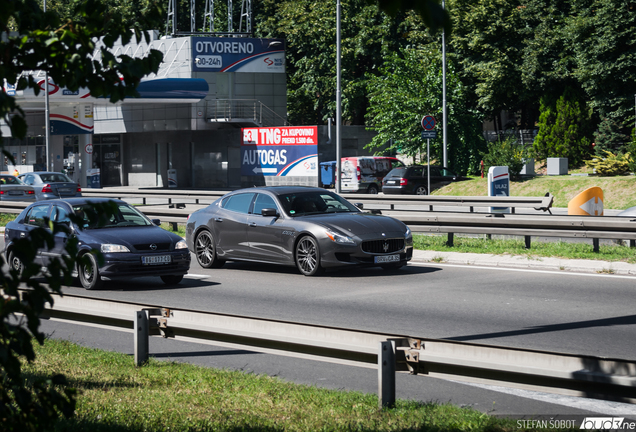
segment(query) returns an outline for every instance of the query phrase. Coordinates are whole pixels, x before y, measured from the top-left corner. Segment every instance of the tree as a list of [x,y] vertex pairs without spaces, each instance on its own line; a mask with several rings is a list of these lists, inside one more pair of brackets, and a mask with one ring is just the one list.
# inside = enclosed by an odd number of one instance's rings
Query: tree
[[[424,115],[431,115],[441,120],[442,100],[441,54],[429,45],[429,50],[405,49],[389,56],[380,70],[380,76],[369,76],[368,90],[370,105],[367,117],[367,125],[378,132],[368,147],[377,150],[384,149],[390,142],[390,147],[412,156],[426,150],[426,140],[421,138],[421,120]],[[478,114],[466,108],[466,90],[454,72],[454,67],[450,64],[447,76],[447,92],[449,119],[448,128],[449,168],[463,174],[477,172],[481,153],[485,149],[486,144],[481,133],[481,120]],[[442,141],[440,136],[432,141],[431,158],[438,160],[442,159]]]
[[[263,0],[256,9],[257,35],[264,37],[283,37],[287,40],[288,118],[292,124],[321,124],[336,116],[336,4],[331,0]],[[368,101],[366,93],[366,84],[369,74],[376,74],[387,55],[411,43],[409,36],[410,31],[425,29],[426,22],[434,22],[438,28],[448,21],[438,3],[428,0],[396,2],[357,0],[343,0],[341,11],[341,37],[342,117],[345,124],[364,124]],[[403,11],[402,6],[409,4],[423,13],[426,19]]]
[[[119,38],[126,44],[133,36],[140,40],[145,36],[146,20],[154,21],[161,12],[160,4],[151,4],[141,14],[132,30],[117,13],[101,2],[94,0],[76,1],[73,5],[72,19],[62,20],[56,12],[49,10],[45,13],[40,9],[40,2],[31,0],[7,0],[0,9],[0,23],[2,34],[0,41],[0,78],[11,84],[15,83],[18,90],[30,87],[37,92],[41,89],[29,71],[45,70],[56,84],[74,90],[83,87],[88,88],[93,96],[106,96],[113,102],[136,94],[135,88],[143,76],[157,72],[163,55],[154,49],[144,58],[133,58],[123,55],[115,56],[108,51]],[[71,271],[75,266],[77,243],[70,240],[66,248],[69,256],[62,261],[57,260],[48,264],[45,278],[48,288],[33,278],[42,270],[34,261],[37,249],[47,245],[52,248],[55,233],[69,229],[64,225],[50,223],[49,229],[39,228],[31,231],[30,237],[19,241],[15,255],[25,264],[22,271],[13,270],[8,274],[0,273],[3,295],[0,305],[0,416],[4,431],[31,431],[51,429],[53,421],[61,414],[68,416],[73,414],[74,407],[73,390],[62,387],[60,391],[56,386],[65,384],[64,377],[56,376],[35,382],[32,387],[25,387],[25,381],[21,375],[21,358],[31,362],[34,358],[32,337],[42,344],[44,336],[39,329],[39,315],[47,304],[53,304],[49,291],[60,292],[62,285],[71,283]],[[2,91],[0,95],[0,116],[9,125],[13,137],[24,137],[26,132],[24,114],[13,97]],[[109,205],[95,207],[90,217],[98,220],[113,212]],[[97,37],[102,39],[101,62],[93,61]],[[21,283],[31,287],[27,292],[17,291]],[[13,161],[12,156],[3,150],[4,154]]]
[[548,157],[555,157],[568,158],[568,166],[580,166],[591,152],[590,127],[585,125],[590,125],[589,115],[584,101],[574,89],[568,87],[556,101],[552,98],[545,96],[541,102],[541,115],[539,121],[539,131],[534,141],[533,148],[535,155],[538,159],[544,159]]

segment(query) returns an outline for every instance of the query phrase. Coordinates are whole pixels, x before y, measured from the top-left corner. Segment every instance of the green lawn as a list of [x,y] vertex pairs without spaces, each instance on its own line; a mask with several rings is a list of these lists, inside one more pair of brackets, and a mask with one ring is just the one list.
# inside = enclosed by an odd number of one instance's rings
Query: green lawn
[[140,368],[134,366],[132,356],[82,347],[66,341],[47,340],[43,347],[37,346],[36,362],[25,366],[25,374],[28,379],[59,373],[64,374],[78,393],[75,418],[60,421],[56,426],[57,431],[125,432],[144,431],[303,431],[458,431],[487,432],[524,431],[515,420],[496,418],[469,408],[462,408],[445,403],[398,400],[394,409],[379,410],[377,395],[348,391],[337,391],[290,383],[274,377],[222,370],[151,359],[148,364]]

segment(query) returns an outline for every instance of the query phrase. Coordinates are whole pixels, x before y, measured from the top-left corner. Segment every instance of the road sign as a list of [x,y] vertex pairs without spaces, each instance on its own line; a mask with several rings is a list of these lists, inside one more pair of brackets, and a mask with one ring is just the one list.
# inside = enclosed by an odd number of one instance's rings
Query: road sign
[[422,139],[435,139],[436,137],[436,131],[432,130],[433,131],[427,130],[421,132],[422,136]]
[[591,187],[578,194],[568,204],[568,215],[579,215],[604,216],[604,211],[603,205],[604,197],[604,193],[600,187]]
[[92,144],[88,144],[85,146],[85,150],[86,154],[90,154],[89,155],[93,153],[93,146]]
[[423,128],[424,129],[429,131],[434,129],[436,122],[434,117],[430,116],[424,116],[421,123]]

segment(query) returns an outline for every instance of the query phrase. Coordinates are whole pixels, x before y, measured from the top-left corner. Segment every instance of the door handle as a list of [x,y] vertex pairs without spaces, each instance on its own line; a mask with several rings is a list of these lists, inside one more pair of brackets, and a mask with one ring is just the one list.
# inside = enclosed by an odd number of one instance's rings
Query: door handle
[[217,222],[223,222],[223,219],[218,217],[214,219],[216,223]]
[[252,222],[248,224],[250,225],[248,226],[253,227],[257,227],[257,224],[254,222]]

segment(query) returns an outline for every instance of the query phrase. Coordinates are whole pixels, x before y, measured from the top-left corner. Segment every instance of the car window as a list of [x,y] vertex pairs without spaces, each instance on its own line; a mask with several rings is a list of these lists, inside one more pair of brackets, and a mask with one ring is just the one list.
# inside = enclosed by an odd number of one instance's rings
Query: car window
[[232,195],[223,200],[222,205],[221,205],[224,209],[241,213],[248,213],[252,200],[254,197],[254,193],[241,193],[239,194]]
[[17,178],[10,176],[2,176],[0,180],[2,183],[3,184],[21,184],[21,183]]
[[26,175],[23,180],[25,184],[29,185],[33,185],[34,183],[34,176],[32,175]]
[[66,175],[59,173],[49,173],[47,174],[41,174],[40,177],[43,183],[44,182],[48,183],[61,182],[71,182],[71,181]]
[[149,226],[153,226],[151,221],[134,207],[126,203],[118,203],[117,208],[112,215],[107,218],[100,218],[100,216],[90,204],[80,205],[73,206],[73,210],[76,215],[84,221],[82,228],[94,229],[111,228]]
[[388,177],[404,177],[404,176],[407,171],[407,169],[405,168],[394,168],[396,169],[391,170],[387,176]]
[[412,167],[410,170],[409,177],[421,177],[424,175],[425,171],[424,172],[424,167]]
[[435,176],[439,177],[441,175],[440,172],[439,167],[432,166],[430,167],[431,171],[431,176]]
[[61,223],[70,222],[69,212],[66,208],[61,206],[55,205],[52,210],[51,219],[56,222]]
[[26,224],[41,227],[47,227],[48,225],[46,219],[48,216],[49,205],[48,204],[44,205],[39,205],[33,206],[27,214],[25,221]]
[[440,172],[442,176],[447,177],[455,177],[456,175],[456,174],[449,170],[445,168],[440,168]]
[[257,194],[254,203],[254,207],[251,213],[257,214],[261,214],[261,210],[269,208],[277,209],[277,206],[273,198],[268,195],[264,194]]
[[406,166],[400,161],[398,160],[391,160],[391,164],[393,169],[397,168]]
[[280,195],[279,199],[283,206],[285,212],[291,216],[301,216],[311,214],[342,212],[358,212],[358,209],[343,198],[338,195],[327,192],[312,192],[314,191]]

